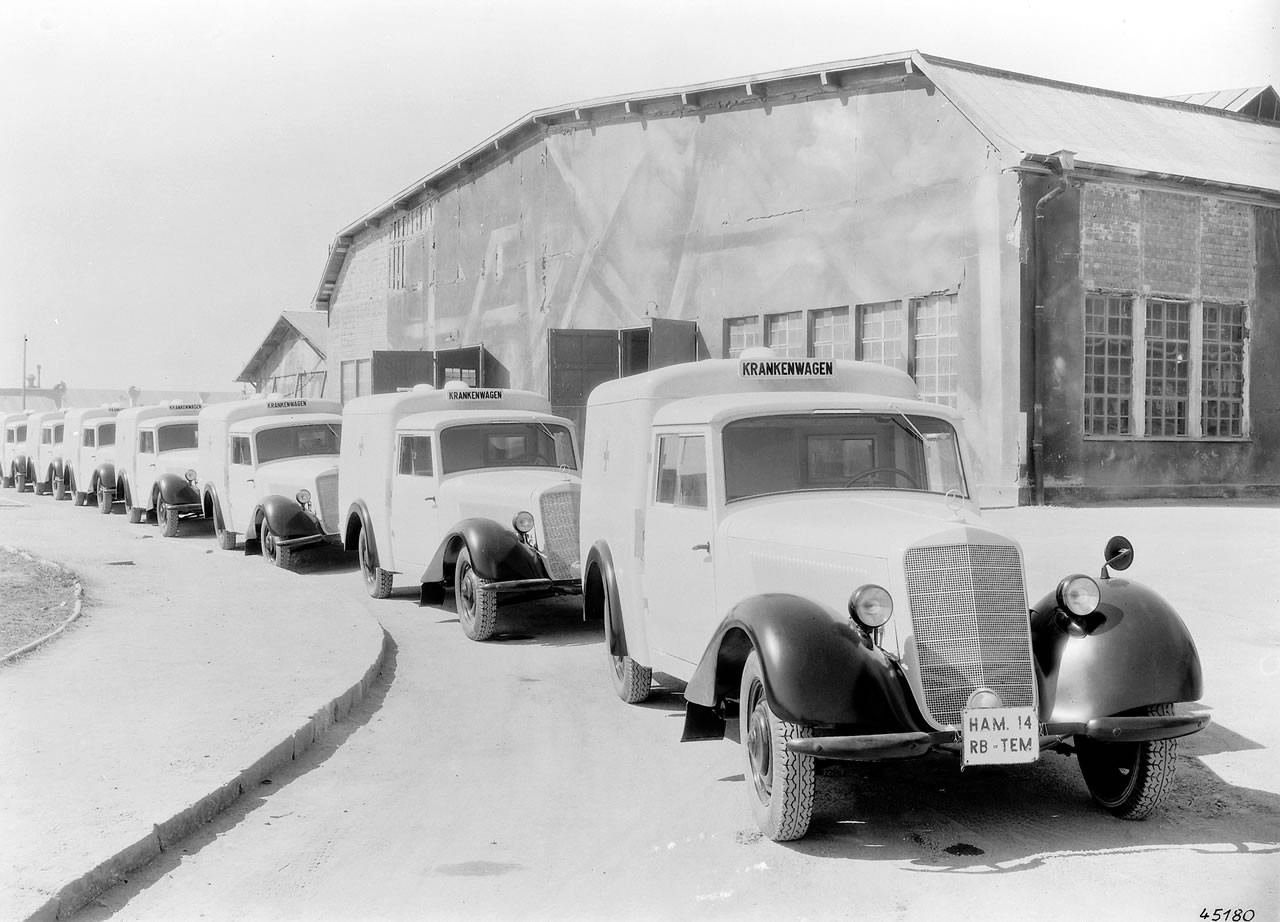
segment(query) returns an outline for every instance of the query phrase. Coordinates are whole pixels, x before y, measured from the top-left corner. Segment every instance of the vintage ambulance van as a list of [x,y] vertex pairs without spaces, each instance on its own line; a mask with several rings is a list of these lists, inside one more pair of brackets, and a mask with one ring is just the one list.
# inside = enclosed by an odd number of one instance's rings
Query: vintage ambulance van
[[126,408],[117,417],[116,474],[115,500],[123,503],[130,522],[139,523],[153,513],[164,537],[178,535],[181,519],[204,517],[196,471],[198,445],[196,416],[203,407],[200,403],[171,401],[165,404]]
[[[28,421],[31,444],[31,471],[34,492],[38,495],[53,493],[55,499],[62,499],[64,494],[64,481],[62,473],[65,410],[51,410],[32,414]],[[39,431],[38,442],[36,436]]]
[[114,469],[115,419],[122,408],[116,405],[90,408],[75,408],[67,410],[64,420],[64,472],[65,490],[71,493],[74,505],[82,506],[91,500],[99,505],[101,512],[110,512],[114,498],[115,478]]
[[455,381],[438,390],[423,384],[407,392],[359,397],[345,404],[340,491],[345,547],[357,551],[367,589],[372,596],[385,599],[398,576],[420,588],[423,602],[442,602],[445,586],[452,584],[460,622],[468,638],[485,641],[496,631],[498,595],[518,592],[575,593],[580,590],[577,525],[580,485],[574,424],[552,414],[547,398],[524,390],[477,388]]
[[965,766],[1035,762],[1046,749],[1076,753],[1093,798],[1116,816],[1138,819],[1156,809],[1169,792],[1177,738],[1205,727],[1206,714],[1173,714],[1173,704],[1199,698],[1203,682],[1195,646],[1182,620],[1155,592],[1109,573],[1129,566],[1134,551],[1122,537],[1110,540],[1099,580],[1075,572],[1029,607],[1019,544],[985,524],[973,497],[959,413],[918,399],[914,381],[898,370],[860,362],[778,358],[764,349],[741,358],[678,365],[602,384],[588,398],[581,525],[585,612],[604,619],[613,690],[629,703],[648,697],[653,669],[686,682],[685,739],[723,738],[729,718],[737,716],[747,796],[762,832],[777,840],[805,835],[814,803],[814,759],[901,760],[936,752],[960,755]]
[[258,395],[249,399],[206,406],[198,413],[200,493],[205,515],[212,518],[219,547],[233,549],[242,534],[246,554],[257,553],[284,569],[290,567],[295,550],[326,542],[339,543],[338,462],[342,418],[338,401],[310,398],[283,398],[276,395]]
[[3,456],[0,471],[3,471],[3,486],[23,491],[28,480],[29,460],[27,454],[28,428],[28,419],[34,411],[30,409],[7,414],[3,418]]

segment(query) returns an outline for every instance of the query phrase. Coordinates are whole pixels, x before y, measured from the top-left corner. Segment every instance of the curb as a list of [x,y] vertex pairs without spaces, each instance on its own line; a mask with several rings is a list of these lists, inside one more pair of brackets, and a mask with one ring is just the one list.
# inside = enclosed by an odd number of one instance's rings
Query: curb
[[39,909],[27,917],[26,922],[50,922],[72,916],[101,894],[122,881],[126,875],[142,867],[210,821],[233,804],[245,792],[256,788],[278,768],[306,752],[336,724],[344,720],[364,698],[382,670],[391,638],[383,628],[383,639],[376,658],[357,682],[317,711],[299,727],[250,766],[191,806],[155,825],[149,833],[62,888]]
[[[75,579],[73,587],[74,606],[70,616],[60,625],[46,635],[0,657],[0,666],[34,650],[63,632],[70,624],[79,618],[82,612],[83,588],[79,580]],[[0,551],[11,553],[45,566],[60,570],[74,577],[74,572],[55,562],[36,557],[18,548],[7,545],[0,545]]]

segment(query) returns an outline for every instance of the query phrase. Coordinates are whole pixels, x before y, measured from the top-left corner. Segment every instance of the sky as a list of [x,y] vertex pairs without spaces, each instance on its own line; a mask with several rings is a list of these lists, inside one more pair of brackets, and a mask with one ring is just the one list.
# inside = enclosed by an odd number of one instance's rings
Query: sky
[[1012,2],[811,0],[796,4],[758,0],[470,0],[226,1],[199,4],[129,0],[0,3],[0,387],[20,387],[24,364],[43,386],[239,390],[234,381],[283,311],[308,309],[337,231],[529,111],[608,96],[909,50],[1085,85],[1156,96],[1280,83],[1280,4],[1277,0]]

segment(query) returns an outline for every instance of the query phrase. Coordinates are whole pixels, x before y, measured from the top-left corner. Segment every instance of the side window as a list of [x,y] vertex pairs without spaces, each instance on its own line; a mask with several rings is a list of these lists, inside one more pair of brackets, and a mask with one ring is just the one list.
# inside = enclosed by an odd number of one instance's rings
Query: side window
[[154,437],[155,435],[153,431],[145,431],[139,433],[139,437],[138,452],[149,454],[154,453]]
[[41,440],[42,444],[51,445],[53,441],[53,429],[51,428],[42,430]]
[[85,429],[83,432],[83,446],[88,447],[96,447],[95,431],[91,429]]
[[398,473],[403,475],[418,476],[433,476],[433,469],[431,455],[431,436],[399,436],[399,456]]
[[247,465],[251,464],[250,439],[246,436],[233,437],[231,441],[231,464]]
[[695,508],[707,508],[707,472],[704,436],[681,436],[671,435],[659,437],[657,476],[655,502]]
[[53,440],[55,444],[60,444],[63,442],[64,432],[64,424],[59,424],[54,427]]

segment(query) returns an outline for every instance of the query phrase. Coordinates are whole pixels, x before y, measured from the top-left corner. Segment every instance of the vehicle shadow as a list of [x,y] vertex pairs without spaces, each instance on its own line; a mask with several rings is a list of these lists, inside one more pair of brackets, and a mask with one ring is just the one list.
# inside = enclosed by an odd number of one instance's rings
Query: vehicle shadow
[[[498,610],[497,630],[486,643],[505,644],[523,644],[560,647],[576,646],[603,642],[603,624],[600,620],[584,621],[580,595],[563,596],[523,598],[502,602]],[[440,616],[436,623],[445,624],[458,624],[453,599],[448,596],[443,604],[426,609]]]
[[1226,728],[1212,725],[1197,736],[1182,740],[1172,791],[1162,809],[1143,821],[1118,820],[1092,802],[1074,757],[1048,752],[1034,765],[1011,767],[972,767],[962,772],[957,758],[937,755],[913,761],[872,763],[820,762],[814,813],[808,837],[788,845],[796,851],[820,857],[904,861],[920,871],[956,871],[991,874],[1030,870],[1071,855],[1183,849],[1209,853],[1234,852],[1259,854],[1280,852],[1280,794],[1229,784],[1198,758],[1203,755],[1264,748]]

